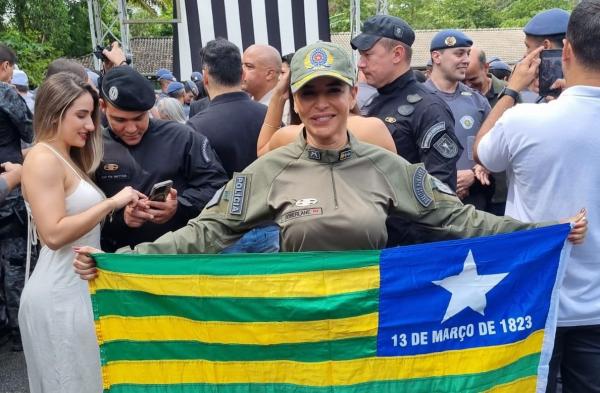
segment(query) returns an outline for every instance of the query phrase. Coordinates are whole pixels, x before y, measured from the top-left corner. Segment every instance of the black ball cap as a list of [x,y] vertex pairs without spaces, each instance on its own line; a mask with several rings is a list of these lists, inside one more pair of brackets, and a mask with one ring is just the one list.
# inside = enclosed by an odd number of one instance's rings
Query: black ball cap
[[120,66],[110,69],[104,76],[101,87],[101,95],[103,99],[115,107],[122,110],[129,111],[146,111],[152,108],[155,103],[155,96],[153,88],[151,84],[146,78],[129,66]]
[[351,45],[353,49],[364,50],[368,50],[374,46],[377,41],[383,37],[389,38],[400,41],[409,46],[413,45],[415,38],[415,34],[413,30],[407,22],[400,18],[388,15],[377,15],[368,19],[363,23],[362,32],[351,40]]

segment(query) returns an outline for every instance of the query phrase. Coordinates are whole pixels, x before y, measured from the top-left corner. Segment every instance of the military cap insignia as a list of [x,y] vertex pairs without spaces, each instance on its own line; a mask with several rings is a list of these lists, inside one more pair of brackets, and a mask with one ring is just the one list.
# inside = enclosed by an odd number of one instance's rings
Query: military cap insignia
[[403,34],[403,31],[401,27],[397,26],[396,26],[394,30],[394,36],[399,39],[401,39]]
[[407,102],[414,104],[421,101],[423,98],[422,96],[417,93],[413,94],[411,94],[407,95]]
[[106,171],[112,172],[118,170],[119,167],[118,164],[112,163],[108,163],[103,166],[103,169]]
[[324,48],[318,47],[309,52],[305,57],[304,61],[304,65],[306,69],[319,69],[328,68],[332,65],[334,58],[330,52]]
[[399,114],[403,116],[407,116],[411,115],[414,111],[414,109],[415,109],[413,105],[400,105],[397,110]]
[[455,158],[458,153],[458,147],[456,143],[447,134],[443,134],[433,146],[443,157],[448,158]]
[[116,86],[112,86],[109,90],[109,98],[111,101],[115,101],[118,98],[119,92]]
[[386,122],[392,124],[396,122],[398,120],[395,117],[389,116],[384,119],[385,121]]
[[453,36],[449,36],[445,38],[444,42],[446,46],[451,47],[456,45],[457,41],[455,37]]
[[428,194],[425,188],[425,180],[427,176],[427,172],[422,166],[418,166],[413,175],[413,192],[417,200],[423,207],[427,207],[433,202],[433,198]]

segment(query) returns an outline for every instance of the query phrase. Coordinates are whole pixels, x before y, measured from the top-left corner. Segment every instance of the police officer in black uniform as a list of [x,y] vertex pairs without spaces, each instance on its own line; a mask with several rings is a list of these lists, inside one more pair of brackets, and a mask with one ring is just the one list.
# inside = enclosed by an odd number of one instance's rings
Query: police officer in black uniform
[[206,138],[185,125],[175,122],[150,119],[149,111],[155,103],[154,91],[149,81],[126,64],[110,69],[103,78],[101,88],[101,107],[108,121],[108,127],[103,130],[104,142],[104,157],[96,173],[96,182],[109,198],[125,186],[129,185],[148,195],[155,183],[172,180],[173,187],[165,202],[150,200],[148,209],[128,208],[115,212],[104,226],[102,232],[102,248],[106,251],[113,251],[120,247],[154,240],[166,232],[178,229],[186,224],[189,219],[197,216],[216,191],[228,181],[227,176]]
[[[414,31],[403,19],[387,15],[377,15],[364,22],[362,32],[351,41],[352,48],[359,50],[360,56],[358,67],[364,73],[367,83],[377,88],[378,94],[364,109],[367,115],[382,119],[390,131],[395,142],[398,154],[411,163],[423,162],[428,172],[455,190],[457,185],[456,164],[463,150],[454,132],[454,119],[450,110],[445,102],[416,81],[410,66],[412,52],[411,47],[415,39]],[[430,238],[428,228],[420,228],[398,217],[392,217],[387,220],[388,240],[387,247],[423,242]]]
[[456,164],[463,149],[454,133],[454,120],[449,108],[442,100],[419,84],[410,69],[411,49],[415,36],[411,27],[402,19],[387,15],[377,15],[364,22],[362,32],[351,41],[352,48],[360,51],[359,69],[364,73],[367,83],[377,88],[378,94],[365,109],[368,116],[374,116],[383,120],[388,127],[395,141],[398,154],[411,163],[423,162],[428,172],[456,190]]

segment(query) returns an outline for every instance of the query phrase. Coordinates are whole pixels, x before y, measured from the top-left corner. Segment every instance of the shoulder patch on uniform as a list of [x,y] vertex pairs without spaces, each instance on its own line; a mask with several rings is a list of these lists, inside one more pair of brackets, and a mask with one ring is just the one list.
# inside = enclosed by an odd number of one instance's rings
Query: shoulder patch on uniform
[[230,215],[238,217],[242,220],[245,215],[245,207],[247,192],[248,184],[250,180],[250,175],[246,174],[234,174],[232,181],[233,183],[233,189],[231,197],[230,196],[228,211]]
[[425,134],[422,140],[421,144],[421,148],[429,148],[431,147],[431,143],[434,137],[441,132],[445,131],[446,127],[445,122],[442,121],[435,124],[428,129]]
[[450,195],[456,195],[455,193],[450,187],[440,180],[433,176],[431,177],[432,181],[432,188],[436,189],[441,192]]
[[428,194],[425,188],[425,180],[427,177],[427,171],[423,167],[419,166],[416,169],[413,175],[413,192],[416,198],[420,204],[424,207],[428,207],[433,202],[433,198]]
[[414,112],[415,108],[413,105],[400,105],[397,110],[400,115],[405,116],[409,116]]
[[205,205],[205,209],[208,209],[218,204],[220,201],[223,195],[225,189],[225,185],[215,192],[215,193],[209,202]]
[[201,150],[203,158],[206,163],[210,163],[211,161],[211,160],[208,154],[209,143],[208,139],[205,138],[202,144]]
[[411,94],[407,95],[407,98],[406,98],[409,103],[414,104],[420,102],[423,98],[422,96],[417,93],[413,94]]
[[433,146],[436,151],[446,158],[453,158],[457,156],[459,149],[455,141],[450,138],[448,134],[446,133],[441,136]]

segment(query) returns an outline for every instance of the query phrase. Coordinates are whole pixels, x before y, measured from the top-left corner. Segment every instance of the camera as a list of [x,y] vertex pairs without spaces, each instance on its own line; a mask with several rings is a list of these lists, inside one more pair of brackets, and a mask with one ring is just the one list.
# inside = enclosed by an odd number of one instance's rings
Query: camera
[[[105,49],[109,51],[112,49],[112,45],[108,45],[104,47],[98,44],[93,52],[93,53],[96,58],[104,62],[109,60],[104,56],[103,51]],[[130,53],[125,53],[126,62],[129,66],[130,65],[132,60],[132,57]]]

